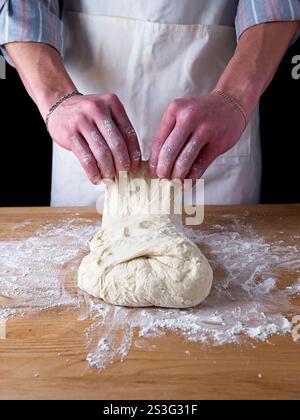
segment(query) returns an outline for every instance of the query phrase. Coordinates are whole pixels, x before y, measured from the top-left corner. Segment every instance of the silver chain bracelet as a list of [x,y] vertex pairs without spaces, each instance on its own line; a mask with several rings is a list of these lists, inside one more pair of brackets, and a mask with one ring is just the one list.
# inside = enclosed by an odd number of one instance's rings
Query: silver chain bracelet
[[70,98],[74,96],[83,96],[81,93],[76,90],[71,92],[70,93],[63,96],[54,103],[49,110],[46,117],[45,122],[47,130],[48,130],[48,127],[49,119],[52,113],[65,101]]

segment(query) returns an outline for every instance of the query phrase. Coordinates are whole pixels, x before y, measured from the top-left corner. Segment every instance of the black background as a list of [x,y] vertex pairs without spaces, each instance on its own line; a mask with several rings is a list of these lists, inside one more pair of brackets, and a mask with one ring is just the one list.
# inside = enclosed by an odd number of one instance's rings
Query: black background
[[[7,80],[0,80],[1,113],[0,185],[0,206],[40,206],[49,205],[50,201],[51,171],[51,161],[52,147],[51,142],[39,113],[34,104],[25,91],[15,70],[7,65]],[[300,140],[300,80],[294,80],[291,74],[293,66],[291,61],[293,56],[300,54],[300,39],[288,51],[274,79],[262,98],[260,110],[261,116],[261,135],[263,158],[263,172],[261,202],[266,203],[281,203],[300,202],[298,144]]]

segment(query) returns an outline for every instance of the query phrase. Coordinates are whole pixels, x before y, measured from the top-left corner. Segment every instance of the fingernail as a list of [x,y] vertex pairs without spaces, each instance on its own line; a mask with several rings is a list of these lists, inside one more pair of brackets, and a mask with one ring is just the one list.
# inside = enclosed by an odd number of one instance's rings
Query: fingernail
[[102,180],[101,177],[97,176],[96,176],[93,178],[92,179],[93,184],[97,185],[101,184]]
[[160,178],[164,178],[164,175],[162,170],[158,169],[157,168],[156,173],[157,177]]
[[103,181],[103,184],[107,185],[107,186],[114,182],[113,178],[111,177],[105,177],[107,178],[103,178],[102,183]]

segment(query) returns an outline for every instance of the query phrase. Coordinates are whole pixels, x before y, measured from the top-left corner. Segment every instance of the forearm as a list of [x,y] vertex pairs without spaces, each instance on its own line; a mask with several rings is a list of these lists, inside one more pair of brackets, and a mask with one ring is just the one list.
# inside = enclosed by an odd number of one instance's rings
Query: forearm
[[6,45],[6,49],[10,57],[14,63],[18,72],[27,91],[39,109],[43,117],[45,117],[49,109],[59,98],[75,89],[75,86],[67,72],[64,66],[61,58],[57,50],[51,46],[43,43],[20,42],[12,43]]
[[273,78],[279,65],[297,30],[299,22],[295,21],[293,22],[275,22],[257,25],[245,31],[241,37],[235,53],[218,82],[216,88],[221,89],[239,101],[245,110],[249,119],[261,96]]

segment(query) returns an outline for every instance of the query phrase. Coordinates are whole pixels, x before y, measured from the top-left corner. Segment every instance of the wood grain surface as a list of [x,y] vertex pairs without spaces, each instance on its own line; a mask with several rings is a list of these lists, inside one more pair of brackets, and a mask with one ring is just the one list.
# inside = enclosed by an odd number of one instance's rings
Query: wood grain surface
[[[257,343],[255,348],[248,346],[227,345],[219,347],[205,347],[197,343],[188,343],[191,356],[187,357],[185,353],[187,346],[181,337],[170,334],[150,339],[158,347],[154,352],[132,347],[126,360],[122,362],[116,362],[101,372],[88,369],[86,358],[86,346],[84,333],[91,320],[79,321],[75,310],[59,309],[55,308],[10,321],[4,325],[0,323],[0,399],[209,399],[300,399],[300,343],[294,342],[291,336],[273,337],[272,345],[265,343]],[[280,229],[282,238],[288,245],[290,236],[300,232],[300,205],[277,205],[275,206],[211,206],[206,208],[205,225],[217,222],[221,214],[246,215],[259,234],[263,235],[271,242],[276,240]],[[94,220],[99,218],[94,209],[85,208],[52,209],[46,208],[1,208],[0,213],[0,240],[22,239],[31,235],[43,223],[55,222],[61,218],[76,215]],[[29,219],[33,222],[18,229],[14,229],[15,225]],[[5,305],[5,298],[0,298],[0,305]]]

